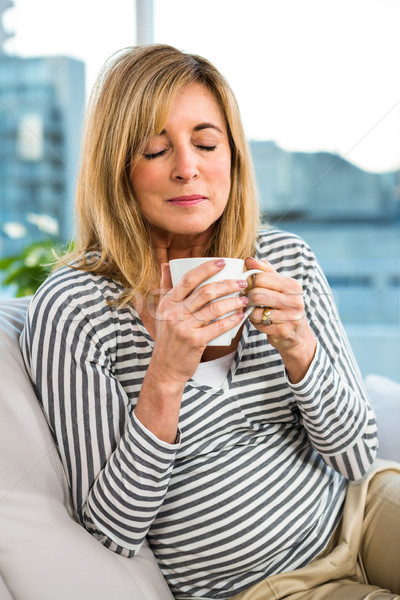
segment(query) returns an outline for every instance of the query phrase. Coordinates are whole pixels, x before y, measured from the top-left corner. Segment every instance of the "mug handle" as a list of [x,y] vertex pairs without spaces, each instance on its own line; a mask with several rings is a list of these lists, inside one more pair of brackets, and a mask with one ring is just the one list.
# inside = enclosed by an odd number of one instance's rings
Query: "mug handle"
[[[249,277],[258,273],[262,273],[263,271],[259,269],[253,269],[243,273],[243,278],[246,279]],[[243,311],[244,315],[244,318],[242,322],[241,320],[241,323],[247,318],[256,307],[252,306],[253,307],[249,307]]]

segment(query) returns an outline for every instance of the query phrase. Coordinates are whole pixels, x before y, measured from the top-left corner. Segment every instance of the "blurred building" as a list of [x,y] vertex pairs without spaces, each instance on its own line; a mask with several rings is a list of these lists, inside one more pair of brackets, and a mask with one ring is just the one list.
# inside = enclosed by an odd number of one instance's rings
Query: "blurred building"
[[268,220],[303,221],[311,223],[336,222],[372,223],[400,221],[399,172],[379,173],[366,172],[337,155],[326,152],[305,153],[301,152],[287,152],[277,146],[274,142],[261,141],[250,143],[261,199],[261,207]]
[[84,77],[84,64],[80,61],[65,57],[22,58],[1,53],[0,61],[0,256],[17,252],[30,241],[43,236],[37,226],[37,216],[46,215],[58,224],[60,239],[65,240],[71,237],[73,224],[73,205],[79,156],[82,120],[85,100]]
[[336,155],[324,152],[310,153],[286,152],[272,142],[250,142],[254,161],[264,221],[275,227],[298,234],[310,245],[317,257],[331,286],[341,319],[344,324],[363,374],[374,372],[400,381],[400,172],[376,173],[366,172]]
[[[324,152],[310,153],[286,152],[273,142],[250,142],[265,221],[276,227],[299,234],[313,249],[331,285],[339,310],[363,374],[374,372],[400,381],[400,172],[368,173],[334,154]],[[53,222],[58,226],[60,239],[67,240],[73,236],[73,209],[84,107],[84,65],[79,61],[64,57],[24,58],[6,55],[3,46],[10,34],[2,27],[1,14],[12,5],[12,0],[0,0],[0,256],[16,253],[29,242],[44,237],[37,224],[50,231]],[[144,0],[137,7],[149,8]]]

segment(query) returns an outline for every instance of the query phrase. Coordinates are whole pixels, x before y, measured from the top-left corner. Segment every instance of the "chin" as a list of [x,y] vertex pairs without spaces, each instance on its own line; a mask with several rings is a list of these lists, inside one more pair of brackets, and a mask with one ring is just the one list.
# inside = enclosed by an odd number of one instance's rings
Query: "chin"
[[174,233],[181,235],[194,236],[207,235],[211,228],[210,224],[209,226],[197,227],[177,228],[177,229]]
[[189,219],[191,218],[187,218],[182,222],[177,220],[169,230],[170,233],[182,235],[190,235],[188,236],[204,234],[209,231],[215,222],[194,220]]

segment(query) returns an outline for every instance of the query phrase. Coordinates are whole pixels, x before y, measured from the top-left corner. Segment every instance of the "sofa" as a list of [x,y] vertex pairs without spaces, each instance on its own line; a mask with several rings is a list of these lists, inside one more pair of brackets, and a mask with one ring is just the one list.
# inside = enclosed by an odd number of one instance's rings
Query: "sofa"
[[[108,550],[92,537],[79,523],[71,503],[66,476],[55,445],[25,369],[19,347],[18,340],[30,298],[0,300],[0,562],[0,600],[110,600],[110,598],[140,600],[174,600],[149,547],[145,545],[135,557],[130,559],[118,555]],[[400,461],[400,384],[375,376],[367,376],[365,383],[377,415],[381,441],[380,457]]]

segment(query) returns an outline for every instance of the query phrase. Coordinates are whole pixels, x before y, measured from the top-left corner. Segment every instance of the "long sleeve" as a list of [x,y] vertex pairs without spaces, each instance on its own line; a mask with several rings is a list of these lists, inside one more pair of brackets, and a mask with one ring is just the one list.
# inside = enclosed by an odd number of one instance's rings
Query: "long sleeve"
[[302,284],[307,316],[318,340],[316,355],[303,381],[293,386],[288,380],[281,357],[265,336],[247,320],[231,368],[222,387],[216,388],[190,379],[183,392],[179,423],[183,440],[173,446],[159,441],[135,419],[134,409],[155,345],[133,307],[115,307],[121,288],[114,282],[91,273],[73,272],[68,268],[53,274],[33,300],[21,340],[25,359],[55,438],[70,482],[74,504],[84,526],[107,548],[131,557],[146,536],[175,597],[231,597],[266,576],[303,567],[324,549],[339,520],[347,486],[345,477],[355,479],[368,469],[375,453],[376,434],[373,416],[361,388],[360,377],[333,304],[331,293],[312,253],[298,237],[278,231],[269,231],[259,237],[256,256],[270,261],[282,275],[297,278]]
[[[131,556],[139,549],[165,497],[178,444],[170,445],[159,440],[142,426],[135,416],[132,403],[116,375],[114,360],[118,336],[118,326],[111,309],[96,290],[59,291],[63,283],[68,283],[68,277],[59,275],[55,289],[45,287],[32,302],[21,341],[24,357],[44,411],[54,435],[69,479],[74,505],[85,527],[104,544],[115,551]],[[94,299],[85,301],[94,292]]]
[[296,399],[303,423],[313,447],[320,453],[324,460],[348,479],[356,480],[362,477],[372,464],[377,450],[377,433],[374,415],[366,397],[357,365],[338,314],[331,290],[311,250],[304,244],[302,250],[301,262],[303,274],[303,288],[307,319],[317,339],[317,350],[313,361],[304,379],[296,384],[288,383]]

